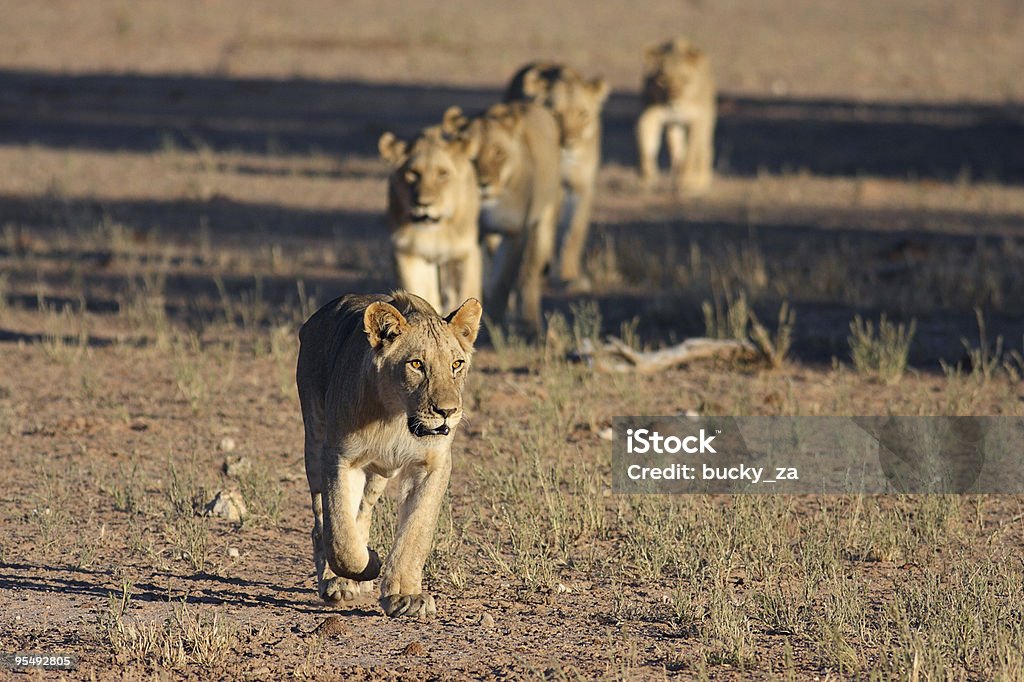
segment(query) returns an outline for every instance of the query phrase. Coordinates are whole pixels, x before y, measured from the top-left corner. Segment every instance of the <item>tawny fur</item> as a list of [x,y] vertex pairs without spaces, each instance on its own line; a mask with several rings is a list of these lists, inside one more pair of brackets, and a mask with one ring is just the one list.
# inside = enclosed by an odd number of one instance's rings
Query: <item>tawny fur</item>
[[437,127],[425,129],[412,143],[399,140],[391,133],[383,133],[378,144],[380,154],[392,167],[389,180],[387,213],[391,229],[390,239],[399,286],[422,297],[438,310],[448,312],[465,298],[482,298],[482,263],[479,245],[479,197],[471,159],[476,151],[465,141],[445,138]]
[[525,324],[528,333],[536,336],[542,333],[542,298],[543,276],[553,257],[561,195],[559,129],[554,117],[548,109],[528,101],[494,105],[475,120],[469,121],[456,106],[446,111],[444,127],[450,134],[472,137],[478,150],[474,162],[481,195],[481,230],[492,256],[490,285],[485,299],[489,315],[498,322],[504,321],[511,294],[515,292],[518,306],[518,320]]
[[596,176],[600,164],[601,140],[601,111],[610,91],[608,84],[601,78],[585,79],[572,68],[555,63],[538,62],[524,65],[512,78],[506,90],[504,101],[530,101],[546,107],[553,113],[559,126],[561,154],[560,173],[565,192],[557,242],[557,265],[553,270],[553,279],[577,288],[588,288],[582,269],[582,257],[589,231]]
[[[305,433],[305,462],[314,518],[312,541],[320,596],[329,602],[350,599],[372,588],[372,580],[380,575],[380,603],[390,616],[434,613],[434,601],[422,589],[422,573],[450,473],[452,437],[462,417],[462,393],[482,312],[479,302],[472,298],[443,320],[426,300],[402,291],[387,295],[349,295],[326,304],[302,326],[296,375]],[[381,569],[379,558],[368,546],[372,509],[390,481],[398,496],[398,520],[394,543]]]
[[698,195],[707,191],[712,183],[714,159],[713,137],[716,120],[716,90],[709,60],[705,53],[681,38],[651,48],[646,52],[643,88],[643,107],[636,126],[636,135],[641,178],[650,185],[657,177],[657,160],[663,134],[668,144],[674,188],[683,195]]

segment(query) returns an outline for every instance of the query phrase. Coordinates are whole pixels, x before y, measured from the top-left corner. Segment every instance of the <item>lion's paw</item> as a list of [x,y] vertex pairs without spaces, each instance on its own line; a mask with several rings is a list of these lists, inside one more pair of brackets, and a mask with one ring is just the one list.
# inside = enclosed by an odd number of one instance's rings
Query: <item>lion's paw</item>
[[324,579],[320,584],[319,593],[322,599],[327,602],[348,602],[357,600],[360,596],[373,591],[373,581],[355,581],[337,577]]
[[321,598],[326,602],[338,602],[344,599],[342,584],[343,580],[336,577],[331,577],[319,581],[318,586],[318,592]]
[[390,617],[432,615],[436,615],[436,606],[433,597],[428,594],[394,594],[381,597],[380,603],[386,615]]

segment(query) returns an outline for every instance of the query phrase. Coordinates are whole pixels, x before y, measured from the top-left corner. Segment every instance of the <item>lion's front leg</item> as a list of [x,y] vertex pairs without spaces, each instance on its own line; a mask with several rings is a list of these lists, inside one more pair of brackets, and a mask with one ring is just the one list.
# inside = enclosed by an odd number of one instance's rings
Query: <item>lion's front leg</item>
[[[380,574],[380,561],[377,553],[368,547],[357,521],[367,480],[366,473],[360,468],[351,466],[335,455],[333,465],[325,467],[323,501],[323,529],[322,546],[327,566],[336,576],[358,582],[371,581]],[[339,593],[344,589],[344,585],[337,585]],[[325,587],[321,590],[331,591]]]
[[442,293],[438,266],[418,255],[402,252],[395,252],[394,257],[395,269],[399,283],[402,288],[427,300],[436,310],[440,311],[442,307]]
[[526,242],[518,275],[518,286],[520,293],[519,303],[521,311],[520,317],[526,325],[527,331],[535,340],[543,335],[542,294],[543,274],[554,254],[557,214],[557,204],[544,208],[536,218],[535,222],[527,229]]
[[523,251],[525,244],[524,235],[520,232],[503,236],[499,250],[494,259],[494,265],[496,272],[494,279],[494,286],[488,291],[485,299],[492,319],[499,324],[504,323],[509,305],[509,299],[517,280],[523,257]]
[[[356,527],[360,544],[368,547],[370,530],[374,508],[385,488],[389,479],[376,473],[368,472],[356,520]],[[343,597],[347,600],[355,599],[358,595],[370,593],[373,588],[373,579],[364,581],[348,580],[343,581]]]
[[450,446],[446,446],[443,451],[436,452],[426,465],[410,465],[402,474],[400,503],[396,536],[381,576],[381,606],[387,615],[393,617],[402,616],[431,615],[437,612],[433,596],[423,592],[422,573],[431,545],[441,504],[449,481],[451,466]]
[[441,278],[441,306],[436,309],[441,315],[445,315],[456,309],[461,303],[469,298],[483,299],[483,245],[475,244],[461,257],[451,259],[440,268]]
[[582,266],[583,254],[589,232],[597,171],[599,164],[599,150],[595,149],[591,158],[576,164],[566,172],[563,167],[563,180],[567,190],[563,198],[563,213],[568,208],[568,222],[559,221],[557,243],[557,267],[552,268],[556,274],[556,281],[578,291],[589,291],[591,282],[583,275]]
[[649,186],[653,185],[657,178],[657,161],[664,124],[663,115],[657,107],[652,106],[644,110],[637,120],[635,133],[636,137],[639,169],[643,183]]
[[[333,572],[327,561],[322,535],[323,517],[321,494],[314,496],[313,503],[315,523],[313,537],[314,556],[318,580],[318,592],[321,598],[328,602],[349,601],[357,599],[359,595],[371,592],[373,588],[373,579],[362,581],[339,577]],[[386,486],[388,478],[369,472],[362,492],[355,524],[359,546],[369,546],[369,534],[374,507]]]
[[714,112],[696,117],[689,126],[690,148],[684,157],[678,187],[681,192],[688,196],[697,196],[707,192],[712,182],[714,157],[713,140],[715,119]]
[[688,149],[688,131],[684,124],[676,123],[670,123],[665,128],[665,137],[669,151],[670,167],[670,174],[677,190],[681,190],[687,179],[687,159],[692,156],[692,150]]

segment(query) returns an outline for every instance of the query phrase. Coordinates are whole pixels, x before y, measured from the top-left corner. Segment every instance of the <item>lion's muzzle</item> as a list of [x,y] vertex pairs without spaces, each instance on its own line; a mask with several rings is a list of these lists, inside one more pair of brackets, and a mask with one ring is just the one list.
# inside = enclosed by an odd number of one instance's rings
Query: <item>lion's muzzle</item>
[[429,224],[438,223],[442,217],[431,212],[431,208],[428,206],[415,206],[409,212],[410,220],[414,223]]
[[442,424],[434,428],[430,428],[425,425],[416,417],[410,417],[408,420],[408,427],[410,432],[416,437],[437,436],[447,436],[450,432],[450,428],[446,422],[442,422]]

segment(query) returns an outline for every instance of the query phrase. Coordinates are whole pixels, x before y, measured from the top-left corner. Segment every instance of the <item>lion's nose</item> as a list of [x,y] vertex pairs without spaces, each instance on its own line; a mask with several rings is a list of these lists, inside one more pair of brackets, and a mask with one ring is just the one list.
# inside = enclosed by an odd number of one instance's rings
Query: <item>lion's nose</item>
[[436,406],[432,406],[432,410],[437,414],[441,415],[445,420],[457,411],[457,407],[441,407],[434,405]]

